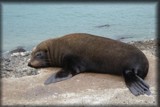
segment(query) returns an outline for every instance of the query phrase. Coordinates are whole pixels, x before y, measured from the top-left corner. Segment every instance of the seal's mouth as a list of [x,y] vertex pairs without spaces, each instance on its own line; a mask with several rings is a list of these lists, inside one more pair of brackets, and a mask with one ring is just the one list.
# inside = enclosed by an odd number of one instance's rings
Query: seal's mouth
[[31,64],[31,61],[30,63],[29,61],[28,66],[36,69],[41,68],[43,67],[40,66],[36,66]]
[[35,63],[31,61],[29,63],[28,61],[28,66],[36,69],[45,68],[50,67],[50,65],[45,63],[38,63],[36,60]]
[[43,68],[45,67],[42,66],[34,66],[30,63],[28,63],[28,66],[36,69]]

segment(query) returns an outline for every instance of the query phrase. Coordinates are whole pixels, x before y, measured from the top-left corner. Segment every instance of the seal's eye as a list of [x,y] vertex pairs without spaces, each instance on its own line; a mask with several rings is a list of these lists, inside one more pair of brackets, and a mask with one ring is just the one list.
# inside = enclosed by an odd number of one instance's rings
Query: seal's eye
[[42,57],[42,53],[41,52],[37,52],[35,56],[39,58]]

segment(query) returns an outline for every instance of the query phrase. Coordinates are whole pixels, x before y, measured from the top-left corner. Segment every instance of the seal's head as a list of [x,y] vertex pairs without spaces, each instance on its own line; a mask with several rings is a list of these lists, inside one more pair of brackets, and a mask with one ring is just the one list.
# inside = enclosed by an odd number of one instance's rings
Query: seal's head
[[47,52],[48,54],[47,47],[47,46],[43,44],[45,43],[40,43],[39,45],[33,48],[31,55],[31,57],[28,63],[28,66],[35,68],[42,68],[49,67],[50,63],[50,61],[48,60],[48,56]]

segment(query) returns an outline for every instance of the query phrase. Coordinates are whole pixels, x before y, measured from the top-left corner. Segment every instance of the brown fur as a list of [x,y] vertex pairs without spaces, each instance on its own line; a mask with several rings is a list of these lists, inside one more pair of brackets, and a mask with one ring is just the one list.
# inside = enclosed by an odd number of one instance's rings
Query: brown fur
[[[138,95],[144,93],[144,89],[145,90],[147,90],[145,93],[150,94],[149,87],[142,79],[146,76],[148,72],[149,64],[147,59],[145,55],[137,48],[131,45],[107,38],[97,36],[89,34],[81,33],[76,33],[74,34],[70,34],[59,38],[53,39],[49,39],[40,43],[33,51],[31,56],[31,60],[29,64],[32,67],[38,68],[51,66],[52,67],[62,67],[62,70],[58,72],[58,73],[51,76],[45,83],[47,84],[64,80],[69,78],[80,72],[85,72],[89,71],[101,73],[106,73],[123,75],[125,79],[126,84],[134,95]],[[41,52],[41,57],[37,58],[35,57],[37,52]],[[136,83],[140,85],[137,89],[136,87],[137,87],[134,83],[138,82]],[[35,64],[32,62],[36,62]]]
[[[64,36],[60,38],[53,39],[49,39],[39,44],[36,49],[33,53],[38,52],[36,51],[43,50],[41,51],[47,50],[48,52],[48,57],[50,60],[51,65],[54,67],[56,66],[61,67],[62,65],[63,58],[65,55],[72,54],[77,56],[81,58],[82,59],[90,61],[88,64],[94,62],[95,66],[98,66],[97,71],[101,72],[105,72],[117,74],[121,74],[124,68],[127,67],[131,67],[135,66],[135,63],[140,62],[147,66],[142,66],[145,70],[144,77],[147,73],[148,67],[148,62],[145,56],[140,50],[135,47],[125,43],[107,38],[97,36],[93,35],[80,33],[75,33],[77,34],[71,34]],[[101,71],[100,69],[105,69]],[[132,65],[133,66],[128,66],[128,65]]]

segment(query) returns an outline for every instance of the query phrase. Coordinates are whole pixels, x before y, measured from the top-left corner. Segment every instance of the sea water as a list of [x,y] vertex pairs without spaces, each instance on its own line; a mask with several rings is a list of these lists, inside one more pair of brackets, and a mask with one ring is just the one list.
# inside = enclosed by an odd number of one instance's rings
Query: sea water
[[22,46],[29,50],[40,42],[46,39],[59,37],[71,33],[88,33],[98,35],[105,37],[116,39],[124,38],[124,42],[139,40],[152,39],[156,37],[156,15],[157,3],[106,3],[108,2],[100,3],[69,3],[71,2],[65,3],[52,3],[44,3],[46,4],[38,3],[4,3],[2,6],[2,48],[3,52],[11,50],[19,46]]

